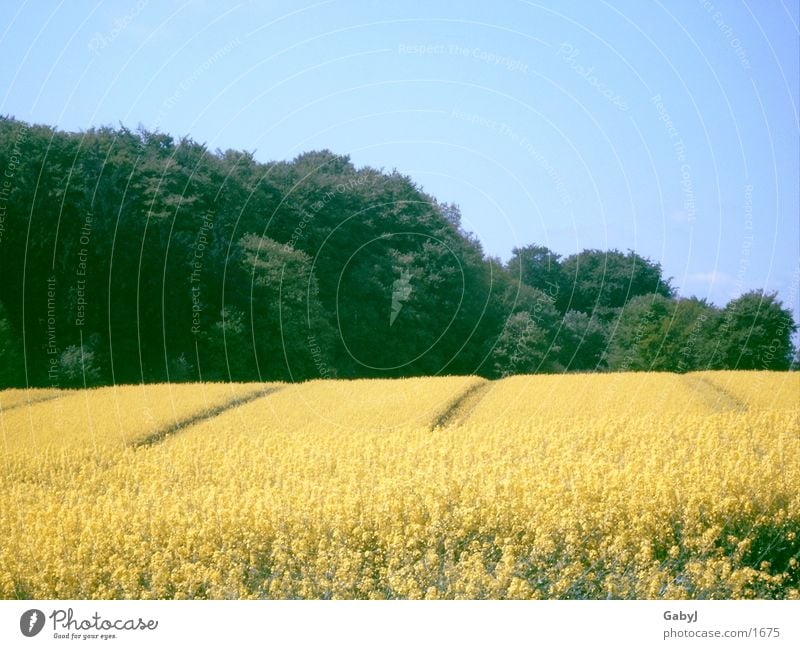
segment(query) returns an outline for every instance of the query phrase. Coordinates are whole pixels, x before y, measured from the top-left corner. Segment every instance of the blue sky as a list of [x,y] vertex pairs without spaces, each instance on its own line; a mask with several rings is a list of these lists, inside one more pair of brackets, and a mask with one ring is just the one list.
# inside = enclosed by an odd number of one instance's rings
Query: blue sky
[[0,113],[69,130],[122,123],[192,137],[212,148],[255,150],[258,160],[290,159],[303,151],[325,148],[350,156],[355,164],[401,170],[438,199],[460,205],[465,226],[477,234],[488,253],[507,260],[512,247],[537,241],[565,255],[584,248],[630,248],[661,263],[683,296],[693,294],[721,304],[751,288],[777,290],[785,304],[799,314],[800,249],[798,3],[708,0],[583,2],[297,1],[232,3],[129,0],[106,2],[4,2],[0,17]]

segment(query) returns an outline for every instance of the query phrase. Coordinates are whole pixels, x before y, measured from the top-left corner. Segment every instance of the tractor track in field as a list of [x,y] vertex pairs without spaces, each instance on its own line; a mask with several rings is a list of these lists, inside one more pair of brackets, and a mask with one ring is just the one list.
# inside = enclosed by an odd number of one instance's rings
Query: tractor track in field
[[684,375],[684,379],[695,392],[716,412],[722,412],[731,411],[744,412],[748,410],[747,404],[739,399],[728,391],[711,380],[704,377],[688,375]]
[[251,402],[279,391],[281,387],[269,387],[235,397],[224,403],[182,419],[162,428],[142,439],[135,442],[131,445],[135,448],[149,447],[159,443],[167,438],[180,432],[185,428],[218,416],[229,410]]
[[26,406],[30,406],[62,398],[61,397],[65,395],[59,394],[54,395],[50,395],[18,402],[8,406],[4,406],[0,405],[0,412],[7,412]]
[[450,401],[430,425],[430,430],[433,431],[439,428],[443,428],[460,425],[465,421],[492,386],[492,382],[484,380],[482,382],[472,385]]

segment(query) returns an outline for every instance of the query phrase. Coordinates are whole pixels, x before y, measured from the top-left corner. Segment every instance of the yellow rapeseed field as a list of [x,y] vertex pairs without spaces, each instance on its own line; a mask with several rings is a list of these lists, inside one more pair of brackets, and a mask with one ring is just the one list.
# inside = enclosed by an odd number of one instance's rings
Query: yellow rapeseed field
[[8,389],[0,392],[0,411],[6,411],[41,401],[52,399],[67,393],[57,389],[30,388],[32,389]]
[[139,441],[191,418],[271,389],[268,384],[219,384],[159,384],[62,391],[34,391],[28,402],[22,390],[8,390],[14,394],[16,408],[0,409],[0,451],[22,450],[24,454],[58,452],[68,447],[76,447],[80,449],[121,445]]
[[[294,433],[304,429],[323,430],[329,433],[370,430],[390,432],[401,428],[427,427],[448,408],[452,401],[464,392],[489,382],[475,377],[443,377],[438,379],[418,378],[391,381],[381,380],[319,380],[284,387],[268,399],[260,402],[258,411],[252,414],[250,410],[229,413],[243,429],[258,429]],[[209,422],[211,434],[216,430],[219,422]]]
[[[787,374],[727,373],[523,376],[492,382],[464,377],[369,381],[321,381],[285,386],[147,386],[152,397],[138,399],[119,387],[116,402],[101,389],[62,397],[60,419],[50,415],[45,402],[0,413],[6,443],[0,473],[0,598],[800,598],[800,405]],[[226,409],[208,407],[226,389],[251,400]],[[114,442],[105,445],[85,433],[88,418]],[[148,431],[132,407],[151,406],[155,425]],[[48,454],[30,454],[28,439],[47,439]],[[207,412],[192,425],[189,413]],[[253,399],[253,389],[273,390]],[[168,427],[178,416],[186,425]],[[72,398],[85,409],[67,407]]]
[[722,371],[697,373],[696,376],[706,380],[731,395],[745,406],[751,409],[782,410],[797,410],[800,406],[800,373],[796,372]]

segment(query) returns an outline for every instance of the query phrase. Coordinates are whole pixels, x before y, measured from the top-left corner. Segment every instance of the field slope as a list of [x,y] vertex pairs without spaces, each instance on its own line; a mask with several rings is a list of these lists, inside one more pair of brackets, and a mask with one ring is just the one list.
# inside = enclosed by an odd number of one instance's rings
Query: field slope
[[0,598],[800,598],[800,374],[746,372],[683,374],[519,376],[493,382],[471,377],[309,382],[300,384],[130,386],[60,393],[0,391],[0,503]]

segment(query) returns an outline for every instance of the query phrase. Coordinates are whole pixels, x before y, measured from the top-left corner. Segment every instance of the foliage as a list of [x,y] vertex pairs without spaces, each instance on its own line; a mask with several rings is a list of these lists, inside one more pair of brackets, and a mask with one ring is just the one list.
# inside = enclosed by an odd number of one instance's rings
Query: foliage
[[574,310],[605,318],[616,309],[621,308],[631,299],[637,296],[654,295],[672,297],[674,292],[669,281],[662,277],[660,265],[644,258],[632,251],[625,253],[618,251],[585,250],[577,254],[571,255],[564,259],[561,266],[567,285],[567,291],[561,293],[560,302],[565,310]]
[[[13,179],[4,187],[0,268],[0,386],[72,386],[192,380],[305,380],[320,377],[401,377],[446,374],[497,376],[520,371],[550,372],[619,369],[787,368],[792,357],[793,318],[771,295],[741,297],[718,314],[712,306],[678,300],[660,265],[633,252],[586,250],[564,257],[537,243],[515,248],[507,263],[486,256],[477,238],[464,230],[458,206],[436,201],[402,173],[355,167],[348,157],[325,150],[305,153],[290,161],[260,163],[249,152],[209,151],[196,141],[156,132],[106,127],[73,134],[0,116],[0,163],[13,161]],[[647,334],[647,346],[629,347],[645,302],[658,312]],[[701,313],[710,317],[695,328]]]
[[546,293],[554,295],[563,294],[568,285],[566,277],[562,268],[560,255],[544,246],[534,244],[512,249],[512,254],[506,266],[509,272],[525,284]]
[[63,386],[82,387],[93,386],[98,382],[100,373],[95,363],[95,352],[77,345],[70,345],[59,356],[59,371]]
[[792,336],[797,330],[790,308],[784,308],[776,293],[768,293],[758,290],[746,293],[728,303],[722,312],[716,338],[718,342],[714,357],[714,366],[719,368],[783,370],[789,369],[794,351]]
[[20,347],[21,337],[14,332],[5,312],[4,306],[0,302],[0,386],[13,385],[21,385],[24,381],[24,366]]
[[499,377],[504,377],[510,374],[535,373],[541,368],[547,357],[548,347],[545,330],[538,325],[527,312],[518,312],[509,317],[507,323],[494,348],[492,358],[495,375]]
[[564,315],[560,325],[560,330],[557,338],[560,350],[560,364],[568,370],[581,371],[593,371],[605,369],[604,354],[606,350],[608,337],[608,326],[597,318],[578,311],[569,311]]
[[711,365],[711,352],[710,343],[719,315],[718,310],[705,302],[695,299],[672,299],[657,294],[633,298],[621,310],[614,324],[614,331],[607,358],[609,369],[625,371],[665,371],[684,372],[700,369],[708,369]]

